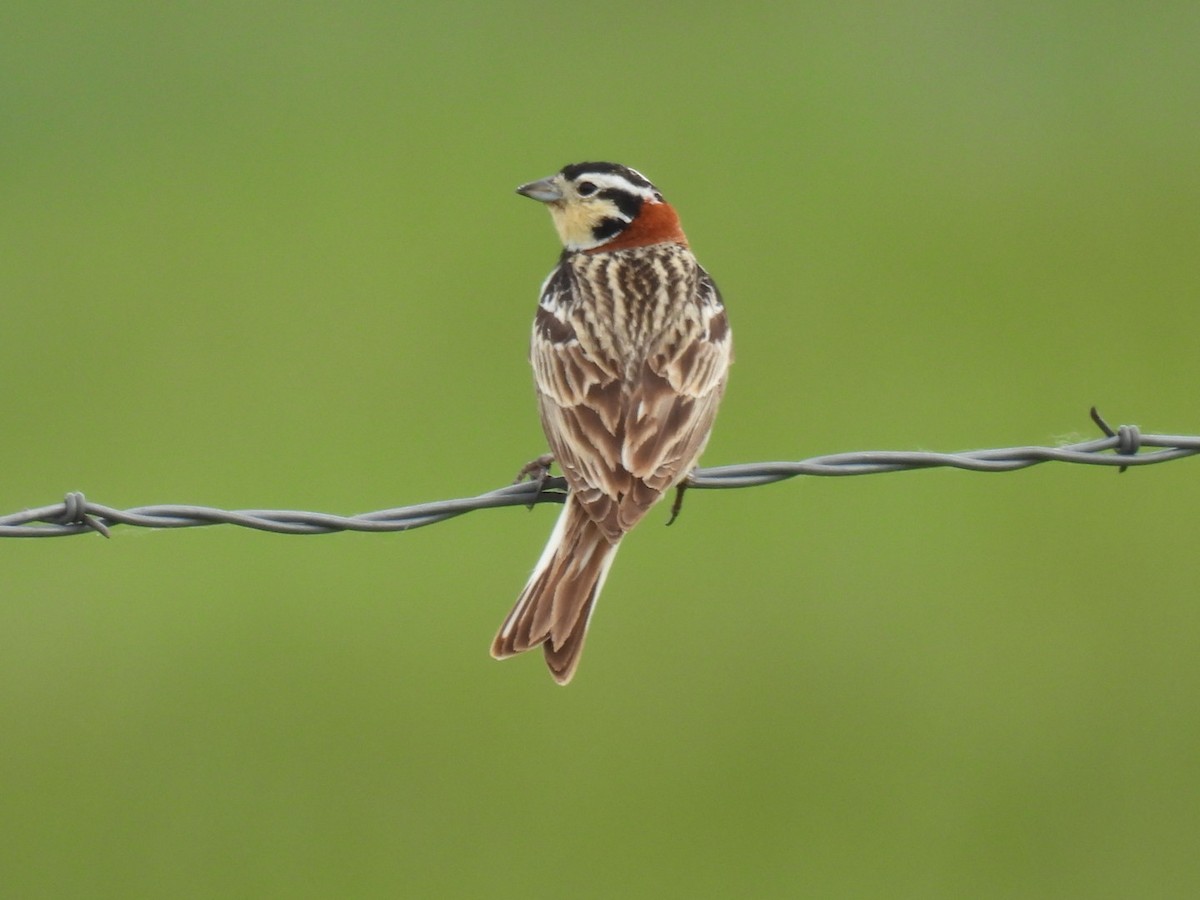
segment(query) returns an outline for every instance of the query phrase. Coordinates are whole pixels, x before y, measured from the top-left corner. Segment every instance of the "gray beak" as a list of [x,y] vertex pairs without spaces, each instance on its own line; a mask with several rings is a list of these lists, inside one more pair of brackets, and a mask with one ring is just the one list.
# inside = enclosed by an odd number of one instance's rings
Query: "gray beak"
[[560,201],[564,196],[561,190],[554,182],[555,176],[546,178],[523,185],[516,189],[517,193],[538,201],[545,203]]

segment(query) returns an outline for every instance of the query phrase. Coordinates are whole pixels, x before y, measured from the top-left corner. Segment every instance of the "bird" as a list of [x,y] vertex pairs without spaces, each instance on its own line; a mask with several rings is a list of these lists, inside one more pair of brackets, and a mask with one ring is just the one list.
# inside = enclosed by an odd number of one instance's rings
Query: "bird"
[[551,453],[530,466],[556,461],[569,487],[564,506],[541,557],[492,644],[491,655],[500,660],[541,646],[552,678],[565,686],[575,673],[596,602],[622,539],[670,489],[682,486],[708,442],[733,357],[731,332],[721,294],[692,252],[676,212],[659,189],[637,170],[608,161],[569,164],[552,176],[518,186],[517,193],[546,205],[562,244],[560,259],[542,284],[529,348],[541,422]]

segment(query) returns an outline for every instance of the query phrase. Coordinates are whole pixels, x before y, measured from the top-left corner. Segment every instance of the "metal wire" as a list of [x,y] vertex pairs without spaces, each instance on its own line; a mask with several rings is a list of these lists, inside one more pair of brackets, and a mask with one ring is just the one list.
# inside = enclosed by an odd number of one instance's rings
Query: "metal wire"
[[[283,510],[223,510],[204,506],[162,504],[121,510],[88,501],[81,492],[70,492],[61,502],[0,517],[0,537],[48,537],[97,532],[108,538],[111,526],[126,525],[153,528],[179,528],[226,524],[285,534],[318,534],[346,531],[379,532],[403,531],[429,525],[480,509],[564,502],[567,488],[564,478],[558,477],[506,486],[474,497],[433,502],[346,516],[318,512]],[[1106,437],[1057,447],[1030,446],[949,453],[913,451],[859,451],[820,456],[796,462],[766,462],[696,469],[685,484],[690,489],[740,488],[768,484],[802,475],[825,476],[860,475],[941,467],[987,472],[1007,472],[1051,461],[1126,468],[1160,463],[1200,454],[1200,436],[1145,435],[1135,426],[1121,426],[1113,431],[1093,408],[1091,416]],[[1146,447],[1159,449],[1140,453]]]

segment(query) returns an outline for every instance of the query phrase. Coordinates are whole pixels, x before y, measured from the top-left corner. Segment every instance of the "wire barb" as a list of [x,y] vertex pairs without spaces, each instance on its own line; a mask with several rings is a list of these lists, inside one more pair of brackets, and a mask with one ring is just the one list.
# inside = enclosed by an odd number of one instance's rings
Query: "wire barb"
[[[284,534],[320,534],[345,531],[376,532],[404,531],[429,525],[480,509],[564,502],[567,495],[566,480],[547,476],[510,485],[473,497],[447,500],[345,516],[316,512],[284,510],[226,510],[190,505],[156,505],[121,510],[89,502],[81,492],[69,492],[61,503],[0,516],[0,537],[47,537],[96,532],[109,538],[111,526],[124,525],[153,528],[179,528],[226,524]],[[1113,430],[1093,407],[1090,416],[1104,434],[1102,438],[1055,447],[1030,446],[947,453],[912,451],[860,451],[820,456],[796,462],[763,462],[693,470],[685,483],[688,489],[730,489],[768,484],[800,476],[846,476],[945,467],[984,472],[1009,472],[1051,461],[1127,468],[1166,462],[1200,454],[1200,436],[1144,434],[1133,424]]]
[[68,492],[64,498],[62,513],[57,517],[57,521],[64,526],[80,526],[80,531],[71,533],[81,533],[85,530],[95,531],[106,538],[111,538],[111,532],[105,524],[88,514],[88,506],[85,495],[81,492]]
[[[1118,441],[1116,451],[1118,455],[1127,456],[1136,456],[1141,446],[1141,436],[1140,431],[1136,425],[1120,425],[1115,433],[1099,412],[1096,406],[1091,406],[1090,415],[1095,424],[1110,438],[1116,437]],[[1121,465],[1118,470],[1118,475],[1128,470],[1128,465]]]

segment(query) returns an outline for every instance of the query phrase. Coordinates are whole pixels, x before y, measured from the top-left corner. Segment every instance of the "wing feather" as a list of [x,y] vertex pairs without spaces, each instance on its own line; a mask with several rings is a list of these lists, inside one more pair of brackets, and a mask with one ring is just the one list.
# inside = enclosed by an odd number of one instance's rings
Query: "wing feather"
[[732,359],[732,348],[724,309],[714,283],[703,273],[697,291],[698,317],[688,320],[689,327],[681,340],[668,343],[673,352],[650,355],[645,363],[643,374],[634,388],[626,428],[624,464],[633,476],[661,492],[680,482],[695,465],[707,442],[726,383],[728,369]]
[[674,282],[676,289],[690,291],[690,296],[669,298],[678,311],[634,361],[618,358],[616,348],[630,341],[605,343],[589,333],[575,293],[578,289],[563,264],[546,284],[533,329],[531,356],[543,425],[551,450],[575,495],[609,541],[615,541],[637,523],[660,497],[688,474],[705,447],[724,388],[732,355],[729,331],[719,293],[710,278],[697,266],[697,278]]

